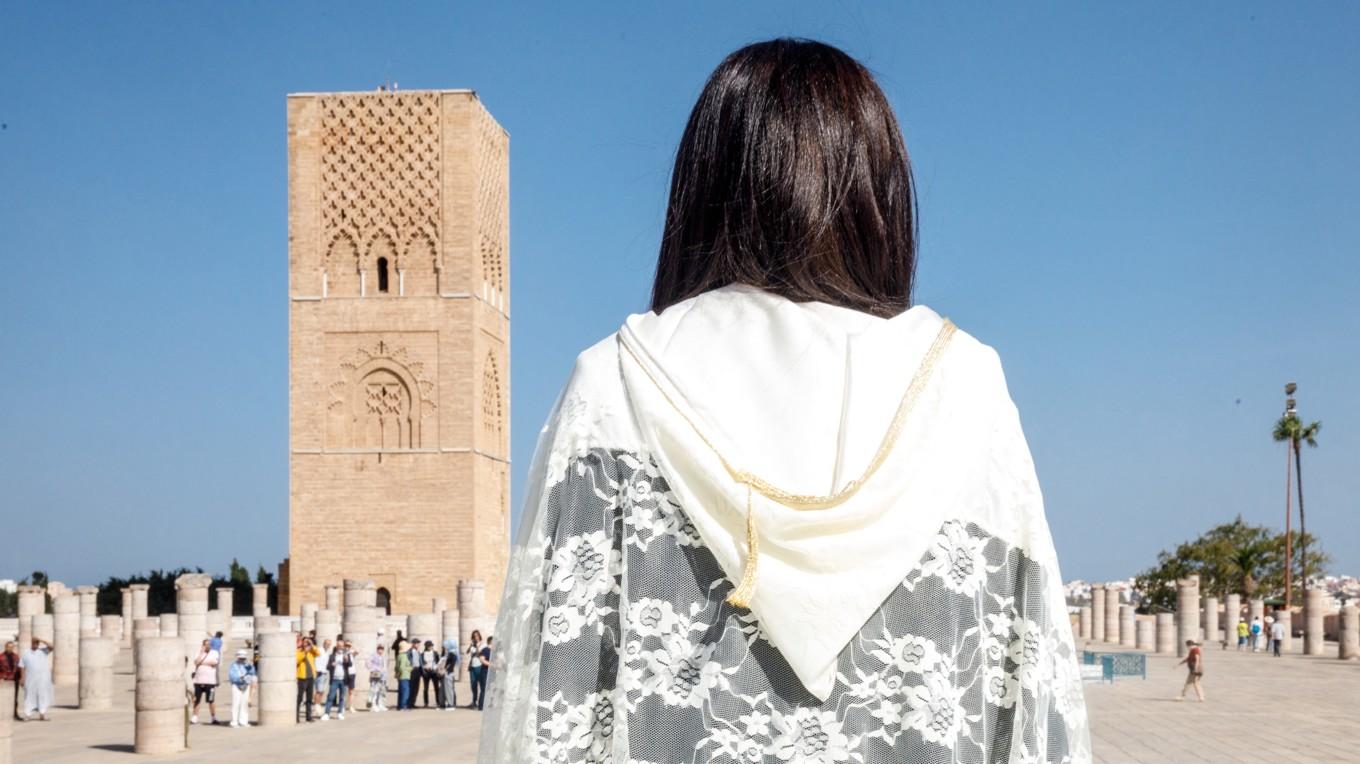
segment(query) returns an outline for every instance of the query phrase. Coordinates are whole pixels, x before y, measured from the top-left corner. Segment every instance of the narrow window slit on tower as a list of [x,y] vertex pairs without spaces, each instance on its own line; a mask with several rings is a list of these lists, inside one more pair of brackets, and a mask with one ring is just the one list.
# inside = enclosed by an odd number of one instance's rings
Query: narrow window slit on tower
[[377,259],[378,275],[378,291],[382,293],[388,292],[388,262],[386,257],[381,257]]

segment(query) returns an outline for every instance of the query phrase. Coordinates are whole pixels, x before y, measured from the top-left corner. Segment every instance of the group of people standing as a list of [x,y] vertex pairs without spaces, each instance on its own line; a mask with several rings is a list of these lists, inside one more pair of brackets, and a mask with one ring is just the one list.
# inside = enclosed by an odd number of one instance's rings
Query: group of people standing
[[1240,618],[1237,624],[1237,651],[1249,649],[1253,652],[1270,651],[1276,658],[1281,656],[1283,645],[1288,636],[1283,620],[1277,617],[1263,617],[1258,615],[1252,618],[1250,624],[1245,618]]
[[[15,719],[23,721],[31,720],[36,714],[38,719],[46,721],[48,710],[53,700],[52,663],[53,646],[45,640],[33,638],[29,649],[20,656],[17,643],[13,641],[5,642],[4,652],[0,654],[0,683],[7,681],[13,683]],[[23,700],[21,706],[19,693],[21,684],[23,689]]]

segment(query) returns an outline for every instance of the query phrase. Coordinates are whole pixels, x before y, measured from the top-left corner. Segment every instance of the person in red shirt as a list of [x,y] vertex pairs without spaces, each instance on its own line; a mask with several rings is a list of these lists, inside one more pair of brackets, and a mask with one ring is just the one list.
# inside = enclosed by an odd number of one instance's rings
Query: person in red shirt
[[1201,684],[1201,679],[1203,675],[1203,655],[1199,644],[1193,640],[1186,640],[1188,650],[1185,658],[1176,665],[1186,664],[1188,671],[1188,675],[1177,700],[1184,701],[1187,690],[1193,687],[1199,702],[1204,702],[1204,695]]
[[[0,691],[12,691],[14,698],[14,718],[19,720],[19,688],[22,676],[16,642],[11,641],[4,644],[4,652],[0,654]],[[12,689],[5,689],[1,684],[5,682],[9,682],[13,685]]]

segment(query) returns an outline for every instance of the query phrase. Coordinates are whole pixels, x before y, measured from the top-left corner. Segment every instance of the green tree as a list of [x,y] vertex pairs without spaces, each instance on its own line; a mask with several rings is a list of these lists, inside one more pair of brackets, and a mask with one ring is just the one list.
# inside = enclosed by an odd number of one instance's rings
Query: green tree
[[[1285,534],[1278,534],[1266,527],[1247,524],[1240,516],[1231,522],[1215,526],[1196,539],[1179,544],[1174,550],[1159,553],[1156,565],[1135,577],[1134,589],[1139,593],[1142,612],[1164,612],[1174,610],[1176,603],[1176,581],[1193,574],[1199,575],[1201,590],[1209,594],[1220,595],[1234,592],[1249,597],[1274,597],[1283,591],[1286,576],[1290,574],[1284,564]],[[1327,556],[1317,548],[1307,556],[1309,567],[1320,571],[1328,562]],[[1293,536],[1302,549],[1315,540],[1310,537],[1306,540],[1301,531]]]
[[250,584],[250,579],[248,569],[239,563],[237,559],[233,558],[230,565],[228,577],[228,581],[233,584]]
[[1308,586],[1309,572],[1309,557],[1307,551],[1306,519],[1304,509],[1303,480],[1301,470],[1301,447],[1303,443],[1314,448],[1318,446],[1316,438],[1320,431],[1321,421],[1315,421],[1306,425],[1298,418],[1297,414],[1290,412],[1277,421],[1273,430],[1273,439],[1277,442],[1287,442],[1294,454],[1300,527],[1300,575],[1305,592]]

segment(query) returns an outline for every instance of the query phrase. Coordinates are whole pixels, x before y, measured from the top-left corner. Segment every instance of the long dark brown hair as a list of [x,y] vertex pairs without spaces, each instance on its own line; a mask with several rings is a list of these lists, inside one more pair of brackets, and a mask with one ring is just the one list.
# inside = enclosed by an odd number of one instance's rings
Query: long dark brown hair
[[746,46],[730,54],[709,77],[693,110],[677,150],[666,219],[652,295],[652,309],[658,312],[677,302],[731,283],[747,284],[798,301],[821,301],[887,317],[910,307],[917,247],[916,202],[909,160],[897,120],[880,88],[863,65],[836,47],[810,40],[781,38]]

